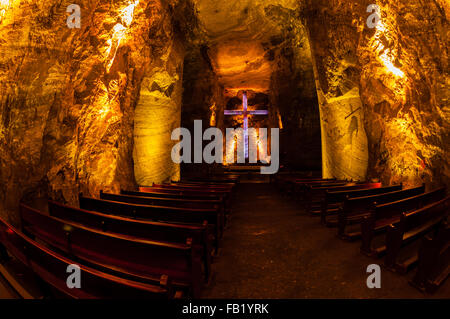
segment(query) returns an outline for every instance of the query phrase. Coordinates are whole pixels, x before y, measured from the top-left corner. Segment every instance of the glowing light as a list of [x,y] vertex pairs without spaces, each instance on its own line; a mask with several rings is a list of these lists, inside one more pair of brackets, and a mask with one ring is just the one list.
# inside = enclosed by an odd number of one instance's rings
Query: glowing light
[[215,127],[216,125],[216,103],[214,103],[210,108],[211,111],[210,124],[211,127]]
[[388,56],[386,50],[381,56],[380,54],[380,58],[387,69],[392,73],[399,77],[404,77],[405,75],[403,71],[398,68],[394,66],[392,62]]
[[0,22],[2,22],[8,10],[12,7],[14,0],[0,0]]
[[233,111],[225,110],[224,113],[226,115],[234,116],[238,115],[242,115],[244,119],[244,134],[245,152],[245,156],[246,160],[249,156],[248,145],[248,116],[251,115],[267,115],[269,114],[267,110],[262,110],[248,111],[248,106],[247,93],[244,93],[243,98],[243,110],[241,111]]
[[283,128],[283,124],[281,114],[278,113],[279,128],[282,130]]
[[224,159],[224,165],[226,166],[234,163],[233,162],[233,161],[228,162],[227,159],[235,159],[235,158],[237,151],[237,138],[236,136],[232,139],[227,141],[226,151],[226,155]]
[[139,4],[139,0],[137,0],[135,3],[131,4],[121,11],[121,16],[122,20],[127,27],[129,27],[131,24],[133,20],[135,7]]
[[99,110],[99,114],[102,118],[104,117],[111,111],[109,105],[105,105]]
[[[118,23],[114,26],[112,38],[107,41],[108,47],[106,51],[107,58],[109,62],[107,64],[106,69],[108,73],[115,60],[118,49],[120,46],[121,42],[126,35],[127,28],[130,26],[133,21],[135,8],[139,3],[140,0],[136,0],[136,1],[128,6],[121,10],[120,15],[122,23]],[[111,51],[115,52],[111,56]],[[113,50],[114,46],[114,51]]]
[[126,28],[121,24],[119,23],[114,26],[112,39],[108,40],[109,47],[107,50],[108,57],[111,53],[112,48],[115,42],[115,49],[112,57],[110,58],[106,68],[108,73],[115,59],[117,52],[118,49],[122,40],[125,35]]
[[385,48],[381,40],[382,36],[388,38],[389,32],[381,20],[376,27],[375,40],[373,46],[376,50],[379,55],[380,60],[388,71],[398,77],[403,78],[406,74],[401,70],[393,65],[392,56],[395,55],[392,49]]

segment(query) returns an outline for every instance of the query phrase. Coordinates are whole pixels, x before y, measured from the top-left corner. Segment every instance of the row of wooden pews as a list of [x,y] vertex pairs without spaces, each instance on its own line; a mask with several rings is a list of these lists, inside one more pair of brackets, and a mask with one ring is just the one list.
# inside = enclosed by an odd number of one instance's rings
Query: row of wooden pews
[[347,241],[361,240],[361,253],[376,258],[384,257],[384,263],[387,269],[404,275],[417,265],[417,274],[410,283],[422,290],[433,292],[443,283],[450,273],[450,240],[448,226],[449,207],[450,199],[444,187],[427,192],[425,185],[408,189],[404,189],[403,185],[384,186],[380,183],[358,182],[331,179],[305,178],[301,176],[283,176],[275,180],[275,186],[284,193],[289,194],[313,216],[320,216],[320,222],[328,227],[336,227],[338,237]]
[[[24,204],[20,204],[21,229],[17,229],[0,219],[0,252],[3,263],[13,257],[21,261],[38,276],[41,283],[52,288],[52,295],[77,298],[168,298],[199,297],[203,286],[210,280],[213,257],[218,254],[226,220],[231,211],[230,200],[237,182],[235,178],[223,178],[216,182],[212,180],[194,180],[142,187],[137,191],[123,191],[119,194],[100,192],[100,199],[79,195],[79,207],[72,207],[50,200],[47,204],[47,209],[40,209]],[[82,271],[82,289],[72,289],[66,287],[67,266],[72,264],[79,265]]]

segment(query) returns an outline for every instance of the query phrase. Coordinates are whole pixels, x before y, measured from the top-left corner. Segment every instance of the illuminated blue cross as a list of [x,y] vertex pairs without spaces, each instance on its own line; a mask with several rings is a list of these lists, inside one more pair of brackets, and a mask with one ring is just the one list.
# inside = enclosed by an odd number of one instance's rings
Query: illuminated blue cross
[[243,110],[226,110],[225,109],[224,114],[230,116],[235,116],[242,115],[244,119],[244,125],[243,123],[244,129],[244,133],[245,153],[245,158],[248,159],[249,157],[249,147],[248,126],[248,115],[267,115],[269,114],[268,110],[260,110],[248,111],[248,106],[247,93],[244,92],[243,97]]

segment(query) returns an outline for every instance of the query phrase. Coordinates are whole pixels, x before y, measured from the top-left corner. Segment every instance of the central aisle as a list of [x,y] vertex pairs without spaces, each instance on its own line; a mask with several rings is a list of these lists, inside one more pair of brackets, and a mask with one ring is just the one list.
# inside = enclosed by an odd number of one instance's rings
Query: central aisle
[[[318,219],[307,215],[292,201],[284,197],[270,184],[240,184],[237,189],[233,205],[234,210],[223,241],[221,252],[213,264],[213,277],[203,294],[203,298],[370,298],[422,298],[426,297],[408,284],[407,278],[382,270],[382,289],[374,290],[368,289],[366,283],[367,278],[366,269],[368,265],[383,262],[363,256],[359,252],[359,242],[351,243],[343,242],[335,236],[335,229],[330,229],[320,225]],[[446,296],[449,284],[445,286],[434,297]]]

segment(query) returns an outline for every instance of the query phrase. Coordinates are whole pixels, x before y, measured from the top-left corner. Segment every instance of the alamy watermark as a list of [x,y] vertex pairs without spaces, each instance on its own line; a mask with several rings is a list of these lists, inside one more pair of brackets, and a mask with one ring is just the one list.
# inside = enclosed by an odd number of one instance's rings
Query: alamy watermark
[[66,21],[68,28],[74,29],[75,28],[81,28],[81,9],[79,5],[75,4],[72,4],[67,7],[66,12],[71,14],[70,15]]
[[368,288],[371,289],[380,289],[381,287],[381,267],[376,264],[372,264],[367,267],[367,273],[369,273],[370,274],[366,282]]
[[375,4],[372,4],[367,7],[367,12],[370,13],[371,13],[367,19],[367,26],[372,29],[376,27],[380,21],[381,19],[381,10],[379,6]]
[[81,289],[81,269],[78,265],[72,264],[67,267],[67,268],[66,272],[70,274],[66,280],[66,284],[69,289]]

